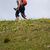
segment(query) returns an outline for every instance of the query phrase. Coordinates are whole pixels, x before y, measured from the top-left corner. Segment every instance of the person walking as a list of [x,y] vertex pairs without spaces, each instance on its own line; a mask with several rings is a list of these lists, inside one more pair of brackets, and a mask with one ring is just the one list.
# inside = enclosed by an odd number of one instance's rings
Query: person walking
[[15,15],[17,20],[19,19],[19,13],[21,13],[21,16],[25,19],[27,19],[25,13],[25,6],[27,5],[27,1],[25,0],[17,0],[17,8],[14,8],[15,12],[16,11]]

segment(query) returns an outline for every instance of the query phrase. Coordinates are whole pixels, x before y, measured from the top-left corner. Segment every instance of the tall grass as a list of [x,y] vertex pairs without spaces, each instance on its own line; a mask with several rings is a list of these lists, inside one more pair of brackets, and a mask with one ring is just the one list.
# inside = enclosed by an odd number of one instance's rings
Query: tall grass
[[[0,50],[50,50],[50,19],[39,19],[37,20],[26,20],[12,21],[0,21]],[[5,39],[9,42],[4,43]]]

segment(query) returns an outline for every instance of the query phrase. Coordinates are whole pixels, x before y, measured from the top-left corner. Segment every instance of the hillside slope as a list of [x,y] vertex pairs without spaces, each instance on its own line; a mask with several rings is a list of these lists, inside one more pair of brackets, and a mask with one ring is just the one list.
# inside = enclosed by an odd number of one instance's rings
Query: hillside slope
[[[13,21],[0,21],[0,50],[50,50],[50,19],[39,19],[37,20],[27,20]],[[5,39],[8,39],[9,41],[5,43],[5,41],[4,43]]]

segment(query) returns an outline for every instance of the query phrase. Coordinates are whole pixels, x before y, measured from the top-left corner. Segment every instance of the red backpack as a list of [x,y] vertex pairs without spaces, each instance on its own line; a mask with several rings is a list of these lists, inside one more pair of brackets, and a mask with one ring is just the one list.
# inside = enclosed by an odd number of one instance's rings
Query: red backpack
[[27,5],[27,0],[23,0],[24,7],[25,6]]

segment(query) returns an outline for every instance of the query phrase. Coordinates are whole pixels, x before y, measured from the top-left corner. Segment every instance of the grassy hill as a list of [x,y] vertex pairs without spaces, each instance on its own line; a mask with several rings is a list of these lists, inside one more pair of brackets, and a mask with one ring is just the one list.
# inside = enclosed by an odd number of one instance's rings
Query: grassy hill
[[[36,20],[27,20],[13,21],[0,21],[0,50],[50,50],[50,19],[38,19]],[[8,42],[5,42],[6,41]]]

